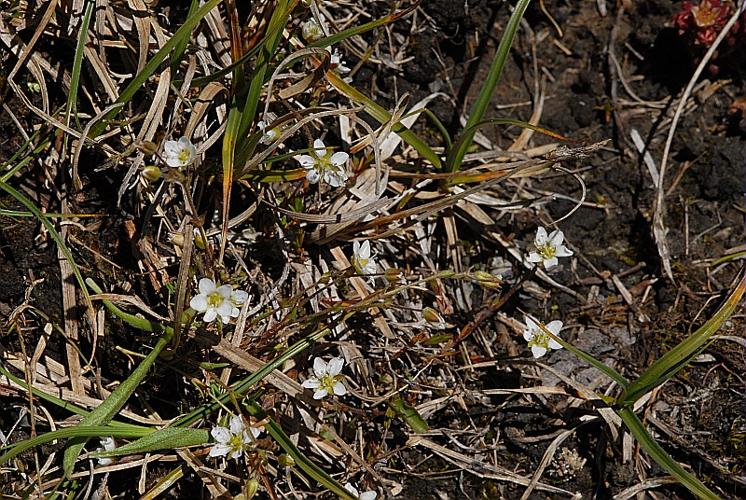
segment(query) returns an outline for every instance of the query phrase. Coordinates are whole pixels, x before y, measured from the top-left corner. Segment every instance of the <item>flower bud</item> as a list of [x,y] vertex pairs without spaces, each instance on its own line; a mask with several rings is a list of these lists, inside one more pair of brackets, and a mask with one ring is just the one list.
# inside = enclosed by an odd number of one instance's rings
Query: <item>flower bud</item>
[[283,466],[288,467],[292,467],[295,465],[295,461],[292,457],[287,454],[281,454],[278,458],[278,462]]
[[150,165],[152,166],[145,166],[142,170],[142,177],[150,182],[154,182],[158,180],[162,177],[162,171],[158,167]]
[[143,153],[147,155],[152,155],[156,154],[158,148],[156,144],[150,141],[145,141],[139,146],[139,150]]
[[432,324],[439,324],[443,323],[443,319],[437,311],[429,307],[425,307],[422,312],[423,318],[428,322]]
[[387,268],[385,271],[384,275],[386,280],[393,283],[394,282],[398,282],[402,275],[402,271],[400,269],[394,268]]
[[171,235],[171,241],[176,247],[183,248],[184,244],[184,235],[180,232],[178,232]]
[[204,251],[207,245],[206,239],[203,236],[202,231],[198,228],[193,228],[194,238],[194,244],[197,248]]
[[479,282],[481,286],[490,289],[496,289],[501,287],[502,281],[502,276],[498,275],[494,275],[490,273],[483,271],[476,271],[474,274],[475,279]]
[[251,500],[255,496],[258,491],[259,483],[256,479],[252,479],[247,482],[246,489],[246,494],[245,496],[246,500]]

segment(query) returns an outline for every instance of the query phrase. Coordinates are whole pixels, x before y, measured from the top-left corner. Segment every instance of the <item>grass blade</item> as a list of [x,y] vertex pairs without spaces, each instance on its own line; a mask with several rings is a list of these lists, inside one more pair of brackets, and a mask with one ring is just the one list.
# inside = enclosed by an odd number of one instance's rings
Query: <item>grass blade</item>
[[[206,14],[221,2],[221,0],[208,0],[200,9],[195,12],[193,16],[188,17],[186,21],[150,60],[142,71],[133,78],[133,79],[121,93],[115,104],[125,104],[131,100],[139,89],[140,90],[147,80],[158,68],[163,61],[168,57],[172,50],[176,48],[186,39],[188,40],[193,30],[199,23]],[[112,119],[119,111],[120,107],[115,107],[91,128],[89,136],[93,138],[101,134],[107,125],[107,121]]]
[[472,108],[464,130],[456,142],[459,147],[452,148],[446,161],[446,167],[452,172],[458,170],[476,132],[475,126],[481,121],[486,111],[500,79],[515,36],[524,13],[530,3],[530,0],[519,0],[507,24],[501,39],[487,77],[483,83],[479,94]]
[[[103,403],[82,420],[79,426],[99,426],[109,423],[124,405],[143,380],[161,352],[169,345],[172,335],[172,331],[163,334],[152,350],[125,381],[117,387]],[[64,453],[63,466],[66,476],[70,477],[75,463],[87,440],[85,437],[72,440]]]
[[49,432],[33,438],[27,439],[15,444],[11,445],[9,450],[0,457],[0,464],[7,462],[16,456],[26,451],[35,447],[58,439],[81,438],[86,440],[91,437],[104,437],[109,436],[127,438],[136,438],[145,436],[153,432],[153,429],[143,427],[139,429],[103,426],[77,425],[79,426],[64,428]]
[[91,456],[95,458],[103,458],[136,454],[141,454],[161,450],[169,450],[205,444],[209,441],[209,432],[205,429],[199,429],[167,427],[155,431],[137,440],[112,450],[93,453]]
[[672,475],[683,485],[700,498],[716,500],[720,498],[695,477],[688,472],[665,451],[647,431],[644,425],[631,408],[626,408],[616,411],[627,427],[646,452],[662,467]]
[[746,276],[742,276],[738,284],[722,306],[709,320],[692,334],[657,360],[634,381],[628,386],[617,402],[623,406],[632,404],[643,395],[655,387],[665,382],[689,364],[693,358],[697,356],[714,334],[733,313],[736,307],[741,300],[746,290]]
[[[271,419],[268,419],[265,427],[269,433],[278,444],[295,462],[306,474],[331,491],[343,499],[348,500],[355,500],[356,498],[337,481],[330,476],[322,469],[309,459],[295,446],[287,435],[280,426]],[[266,418],[266,415],[257,404],[253,403],[247,406],[250,414],[256,418],[262,420]]]
[[0,180],[0,188],[6,192],[20,203],[40,221],[47,230],[70,264],[74,275],[84,296],[87,307],[92,307],[90,296],[81,273],[70,251],[57,231],[54,226],[42,212],[35,206],[33,202],[9,185],[4,180]]
[[[364,94],[345,82],[339,75],[332,71],[328,71],[326,75],[328,82],[340,92],[352,100],[364,106],[366,112],[369,114],[382,125],[391,121],[391,114]],[[418,136],[409,129],[400,123],[397,123],[392,126],[392,131],[398,134],[404,141],[415,149],[424,158],[432,164],[435,168],[440,169],[442,166],[442,161],[436,152]]]

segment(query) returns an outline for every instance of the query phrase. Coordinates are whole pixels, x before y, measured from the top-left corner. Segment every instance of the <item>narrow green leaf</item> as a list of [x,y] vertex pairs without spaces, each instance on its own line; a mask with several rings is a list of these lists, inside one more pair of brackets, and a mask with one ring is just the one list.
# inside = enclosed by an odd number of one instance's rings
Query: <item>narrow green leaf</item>
[[152,433],[154,429],[146,428],[137,429],[131,428],[117,428],[106,426],[89,426],[78,425],[74,427],[65,428],[43,434],[33,438],[27,439],[4,448],[9,450],[0,457],[0,464],[5,463],[21,453],[40,445],[59,439],[76,438],[87,439],[91,437],[107,437],[138,438]]
[[539,322],[538,325],[545,334],[560,344],[566,349],[574,354],[579,358],[585,361],[606,375],[617,383],[621,388],[626,388],[630,382],[618,372],[612,368],[599,361],[589,354],[582,350],[577,348],[573,345],[560,337],[555,335],[542,323]]
[[13,197],[38,219],[47,230],[63,254],[70,264],[74,275],[84,296],[87,306],[92,307],[88,291],[81,273],[70,251],[57,231],[54,226],[49,220],[34,204],[34,203],[12,187],[3,180],[0,180],[0,188]]
[[398,414],[415,433],[424,433],[428,431],[429,427],[427,423],[419,414],[415,408],[407,404],[399,397],[398,397],[389,402],[389,406]]
[[[82,416],[86,416],[91,412],[74,404],[63,400],[52,395],[46,393],[32,386],[27,385],[23,380],[17,377],[0,364],[0,374],[6,377],[10,380],[24,389],[31,392],[34,396],[56,405],[60,408]],[[123,422],[111,421],[108,426],[126,429],[146,429],[146,427],[138,425]]]
[[86,0],[85,10],[78,35],[71,74],[70,89],[68,96],[66,114],[66,124],[70,125],[70,118],[72,113],[76,113],[76,121],[77,119],[77,98],[83,57],[89,29],[90,21],[95,4],[95,0]]
[[625,408],[616,411],[635,438],[641,445],[646,452],[663,468],[676,478],[679,482],[700,498],[716,500],[720,498],[709,489],[694,476],[688,472],[665,451],[647,431],[643,424],[631,408]]
[[[109,423],[112,419],[121,409],[143,380],[161,352],[169,345],[172,335],[172,331],[163,334],[154,347],[127,379],[118,386],[103,403],[81,421],[80,426],[99,426]],[[67,478],[71,474],[77,459],[86,442],[85,437],[71,440],[63,456],[63,467]]]
[[[352,100],[364,106],[366,112],[382,125],[391,121],[392,117],[390,113],[371,99],[347,83],[338,75],[332,71],[328,71],[326,75],[328,82],[340,92]],[[433,149],[418,136],[405,126],[398,122],[392,126],[392,131],[398,134],[404,141],[415,149],[421,156],[432,164],[436,168],[440,169],[442,165],[442,161],[438,155]]]
[[480,122],[484,116],[501,77],[507,59],[521,20],[531,0],[518,0],[504,31],[487,77],[483,83],[479,94],[472,108],[464,130],[456,142],[459,146],[450,150],[446,162],[446,166],[452,172],[459,169],[465,155],[472,142],[476,130],[474,126]]
[[[150,76],[157,70],[160,65],[176,47],[186,39],[188,40],[193,30],[207,13],[220,3],[222,0],[208,0],[200,9],[195,12],[193,16],[188,17],[184,23],[154,56],[150,60],[139,74],[137,74],[122,92],[116,102],[122,104],[128,103],[142,87]],[[107,114],[97,123],[92,126],[89,136],[94,138],[102,133],[107,124],[107,121],[112,119],[118,112],[121,107],[117,107]]]
[[[356,500],[356,498],[337,481],[302,453],[293,443],[280,426],[271,419],[267,419],[265,428],[272,437],[278,444],[295,462],[306,474],[315,480],[320,484],[341,498],[347,500]],[[260,420],[266,419],[266,414],[257,404],[253,403],[246,406],[251,415]]]
[[[173,52],[170,56],[170,63],[173,74],[175,73],[179,66],[184,53],[189,43],[191,37],[183,37],[178,42],[174,48]],[[190,6],[187,15],[187,19],[188,19],[195,15],[196,10],[199,6],[199,0],[191,0]]]
[[742,276],[738,284],[722,306],[708,321],[688,337],[657,360],[634,381],[632,381],[617,401],[622,406],[632,404],[649,391],[668,380],[685,367],[705,348],[706,344],[727,319],[731,316],[742,298],[746,289],[746,276]]
[[209,440],[209,432],[204,429],[166,427],[155,431],[135,441],[109,451],[94,452],[91,456],[95,458],[102,458],[146,453],[161,450],[173,450],[173,449],[206,444]]
[[358,26],[355,26],[321,39],[308,45],[310,47],[326,48],[352,37],[372,30],[378,27],[385,26],[405,17],[416,9],[420,4],[415,3],[408,8],[394,12],[383,17]]

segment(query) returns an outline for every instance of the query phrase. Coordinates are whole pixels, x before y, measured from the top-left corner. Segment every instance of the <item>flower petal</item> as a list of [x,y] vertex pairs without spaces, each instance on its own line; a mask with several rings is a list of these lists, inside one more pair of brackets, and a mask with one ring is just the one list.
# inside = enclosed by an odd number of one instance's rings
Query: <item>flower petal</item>
[[335,166],[341,166],[345,164],[348,160],[349,159],[349,155],[345,152],[337,152],[332,155],[330,159],[331,163]]
[[245,426],[242,417],[238,415],[233,415],[230,420],[230,432],[235,435],[239,434],[243,432]]
[[315,375],[320,378],[328,374],[328,366],[325,360],[319,357],[315,357],[313,364],[313,370]]
[[547,350],[544,346],[535,345],[531,347],[532,355],[533,353],[534,358],[538,359],[546,354]]
[[529,329],[527,329],[523,331],[523,338],[528,342],[532,341],[533,340],[535,336],[535,332]]
[[553,339],[550,339],[548,343],[548,347],[555,350],[560,349],[563,347],[562,345]]
[[212,279],[206,278],[202,278],[199,282],[199,289],[201,294],[208,295],[215,292],[217,288],[216,287],[215,283]]
[[359,249],[358,256],[363,259],[369,259],[371,254],[370,246],[370,242],[366,239],[359,247]]
[[321,139],[316,139],[315,141],[314,139],[313,147],[317,155],[321,156],[325,154],[326,154],[326,147],[324,143]]
[[228,301],[223,301],[216,309],[217,313],[222,316],[226,316],[226,317],[230,318],[233,308],[232,304]]
[[528,256],[528,261],[534,263],[538,263],[542,261],[544,259],[536,252],[530,252]]
[[558,247],[563,243],[564,239],[564,233],[558,229],[553,231],[549,234],[548,239],[549,243],[554,247]]
[[302,383],[302,387],[310,389],[315,389],[319,388],[321,385],[321,381],[315,378],[311,378],[309,379],[308,379]]
[[548,239],[548,237],[547,232],[545,228],[540,226],[537,230],[535,238],[535,245],[538,246],[542,246],[546,244]]
[[208,303],[206,295],[199,294],[192,298],[190,302],[190,307],[198,312],[205,312],[208,307]]
[[356,487],[353,484],[349,483],[344,484],[344,488],[354,496],[359,498],[359,492]]
[[219,443],[212,446],[208,456],[213,457],[226,456],[231,450],[230,446],[226,444]]
[[318,400],[323,399],[328,394],[326,389],[324,388],[320,388],[314,392],[313,399]]
[[347,392],[346,388],[342,382],[338,381],[334,384],[333,389],[333,391],[335,395],[342,396],[346,394]]
[[573,255],[573,252],[563,245],[557,247],[555,251],[555,255],[558,257],[568,257]]
[[359,495],[359,500],[375,500],[377,497],[377,492],[373,491],[366,491]]
[[231,458],[238,460],[242,455],[243,454],[243,450],[242,448],[238,448],[233,451],[230,456],[231,456]]
[[298,155],[293,158],[300,163],[302,167],[307,169],[312,168],[316,165],[317,161],[316,159],[308,155]]
[[230,299],[231,295],[232,295],[233,289],[231,285],[227,284],[226,284],[217,288],[217,293],[218,293],[225,299]]
[[544,260],[543,264],[544,264],[545,269],[549,269],[552,267],[556,266],[559,262],[557,257],[552,257],[552,258]]
[[263,431],[263,428],[249,427],[249,431],[254,439],[257,439],[259,436]]
[[340,357],[333,357],[330,361],[328,365],[328,374],[332,376],[336,376],[340,374],[344,365],[344,359]]
[[203,321],[207,323],[210,323],[216,319],[217,315],[218,314],[216,309],[214,308],[209,308],[205,313],[203,317]]
[[320,178],[319,172],[316,170],[312,169],[307,171],[306,178],[310,184],[315,184],[319,182]]
[[248,294],[246,291],[240,290],[235,290],[231,295],[231,301],[236,305],[240,305],[244,304],[247,300],[248,298]]
[[563,322],[559,320],[555,320],[546,324],[546,328],[555,335],[559,337],[559,333],[563,326]]
[[213,427],[210,433],[213,438],[214,438],[216,442],[221,443],[228,443],[231,438],[229,430],[227,428],[220,426],[216,426],[218,427]]

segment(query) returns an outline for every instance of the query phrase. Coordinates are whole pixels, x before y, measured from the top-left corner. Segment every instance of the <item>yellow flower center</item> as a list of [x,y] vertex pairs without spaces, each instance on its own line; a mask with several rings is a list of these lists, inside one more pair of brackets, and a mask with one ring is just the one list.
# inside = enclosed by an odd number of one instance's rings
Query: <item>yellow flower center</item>
[[548,350],[548,347],[550,340],[549,336],[542,331],[540,331],[535,333],[533,338],[528,343],[528,347],[538,346]]
[[209,306],[215,308],[219,307],[222,303],[224,300],[223,296],[219,293],[215,292],[207,296],[208,307]]
[[330,375],[322,376],[320,380],[321,388],[325,389],[329,395],[334,394],[334,386],[337,382],[338,377]]
[[235,450],[243,449],[244,445],[243,438],[242,434],[235,434],[231,436],[229,443],[229,444],[232,449]]
[[537,251],[544,260],[548,260],[555,257],[556,252],[556,248],[549,243],[537,247]]
[[190,159],[191,155],[189,150],[185,148],[180,151],[178,157],[179,161],[184,162],[188,162]]

